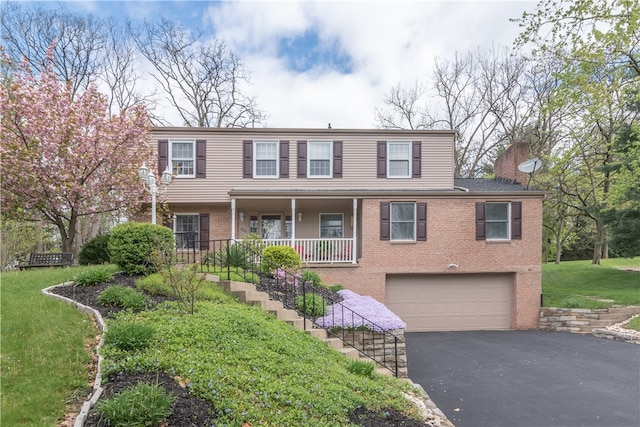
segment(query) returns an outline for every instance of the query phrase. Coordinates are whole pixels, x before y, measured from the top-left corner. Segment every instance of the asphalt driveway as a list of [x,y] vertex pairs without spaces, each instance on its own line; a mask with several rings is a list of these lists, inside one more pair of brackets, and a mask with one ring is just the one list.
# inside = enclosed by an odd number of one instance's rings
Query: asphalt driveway
[[618,342],[590,336],[542,331],[473,331],[467,332],[405,333],[409,375],[412,381],[421,385],[436,404],[457,427],[546,427],[569,426],[600,427],[640,427],[640,345]]

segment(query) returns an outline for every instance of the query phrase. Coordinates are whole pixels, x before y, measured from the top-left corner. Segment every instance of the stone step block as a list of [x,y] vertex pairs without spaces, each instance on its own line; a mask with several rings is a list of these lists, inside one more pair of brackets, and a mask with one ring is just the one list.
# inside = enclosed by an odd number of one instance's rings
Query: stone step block
[[360,354],[358,350],[354,348],[350,347],[342,347],[344,348],[337,349],[337,351],[343,354],[349,359],[354,359],[352,360],[358,359],[360,358]]

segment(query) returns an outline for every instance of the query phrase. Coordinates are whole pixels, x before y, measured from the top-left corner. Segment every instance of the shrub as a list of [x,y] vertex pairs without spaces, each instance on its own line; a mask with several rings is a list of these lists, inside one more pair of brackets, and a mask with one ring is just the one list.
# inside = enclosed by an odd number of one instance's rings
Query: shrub
[[371,378],[375,369],[375,365],[371,362],[359,360],[351,360],[348,366],[347,365],[347,370],[352,373],[364,377]]
[[262,253],[262,273],[269,273],[275,270],[281,269],[288,270],[298,270],[301,265],[300,255],[298,254],[293,247],[273,245],[275,246],[270,246],[264,249]]
[[101,416],[100,423],[105,422],[107,426],[131,427],[135,426],[154,427],[171,415],[172,411],[172,407],[177,397],[166,393],[163,387],[156,384],[149,384],[140,382],[135,386],[130,387],[121,392],[115,394],[111,397],[102,401],[98,401],[96,408],[99,412]]
[[102,269],[98,269],[83,271],[76,275],[73,281],[75,286],[89,286],[110,281],[113,277],[113,275],[108,269],[104,269],[100,268]]
[[234,245],[230,245],[213,254],[209,254],[208,258],[204,263],[211,265],[217,265],[225,267],[227,266],[248,269],[251,267],[251,258],[248,252],[242,244],[235,244]]
[[145,223],[128,222],[117,226],[111,231],[108,245],[111,261],[119,266],[128,274],[149,274],[157,271],[157,265],[153,262],[152,254],[160,248],[173,248],[175,244],[175,240],[172,230],[164,226]]
[[301,278],[303,282],[307,283],[308,282],[312,282],[313,285],[317,287],[322,286],[323,286],[323,282],[319,274],[314,271],[307,270],[303,270]]
[[310,316],[315,317],[324,316],[326,313],[327,305],[322,296],[318,295],[314,293],[310,293],[298,296],[296,299],[296,306],[299,311],[304,313]]
[[79,254],[78,259],[80,265],[96,265],[110,263],[110,256],[108,247],[109,235],[105,234],[106,235],[99,235],[88,241],[83,245]]
[[134,310],[140,310],[146,307],[148,300],[144,295],[134,289],[118,285],[110,286],[99,294],[97,299],[100,304],[107,306],[114,306]]
[[150,325],[140,323],[120,321],[111,324],[105,333],[104,340],[105,344],[112,345],[117,348],[124,351],[134,351],[143,349],[148,347],[155,333],[155,329]]
[[144,291],[152,295],[172,296],[173,292],[171,288],[165,281],[162,275],[158,273],[155,273],[148,276],[143,277],[135,281],[137,290]]

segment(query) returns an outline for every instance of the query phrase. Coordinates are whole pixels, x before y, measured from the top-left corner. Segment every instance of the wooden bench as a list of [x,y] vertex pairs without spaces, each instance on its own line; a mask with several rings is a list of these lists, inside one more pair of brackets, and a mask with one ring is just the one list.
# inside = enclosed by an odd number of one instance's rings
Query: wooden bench
[[56,267],[71,266],[73,262],[73,253],[31,253],[27,262],[20,265],[20,269],[27,269],[39,267]]

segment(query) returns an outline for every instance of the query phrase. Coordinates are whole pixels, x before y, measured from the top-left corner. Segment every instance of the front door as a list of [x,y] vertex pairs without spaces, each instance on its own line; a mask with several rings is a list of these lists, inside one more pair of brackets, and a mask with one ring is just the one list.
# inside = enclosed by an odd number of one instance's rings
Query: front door
[[262,239],[282,239],[282,220],[280,215],[262,215],[261,219]]

